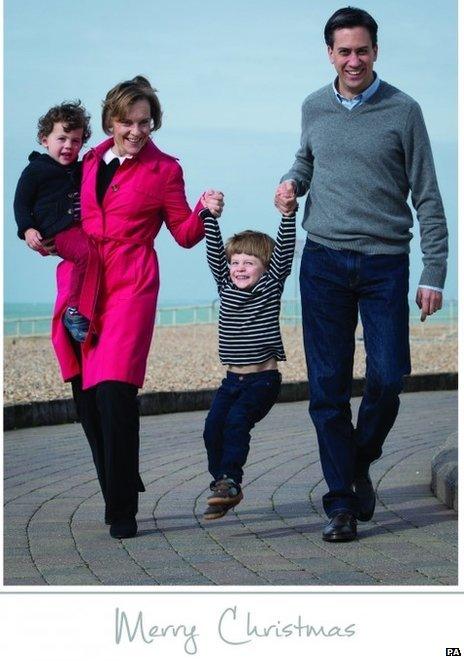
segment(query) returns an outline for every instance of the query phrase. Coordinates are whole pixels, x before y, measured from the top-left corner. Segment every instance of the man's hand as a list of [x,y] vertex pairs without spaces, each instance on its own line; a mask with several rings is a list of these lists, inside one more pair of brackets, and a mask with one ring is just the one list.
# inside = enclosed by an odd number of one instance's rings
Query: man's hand
[[221,191],[217,191],[210,189],[205,192],[201,198],[201,202],[205,208],[208,208],[211,213],[215,218],[219,218],[221,216],[224,205],[224,196]]
[[39,231],[33,228],[28,228],[24,233],[26,243],[31,250],[40,251],[42,247],[42,237]]
[[282,215],[287,215],[294,211],[297,205],[296,191],[294,182],[290,181],[283,181],[277,188],[275,194],[274,203],[276,207]]
[[416,304],[421,310],[421,315],[420,319],[422,323],[425,321],[427,316],[432,314],[442,308],[442,302],[443,298],[441,292],[423,287],[419,287],[416,296]]

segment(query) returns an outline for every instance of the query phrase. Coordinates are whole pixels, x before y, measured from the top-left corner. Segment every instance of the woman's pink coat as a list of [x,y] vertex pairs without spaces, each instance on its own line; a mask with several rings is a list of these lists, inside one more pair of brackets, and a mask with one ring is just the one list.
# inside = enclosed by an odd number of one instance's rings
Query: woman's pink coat
[[199,202],[192,213],[186,200],[182,170],[176,159],[163,153],[149,140],[136,157],[124,160],[115,174],[100,206],[96,197],[96,179],[99,163],[105,153],[114,144],[111,137],[84,156],[81,201],[83,228],[94,244],[100,260],[91,260],[80,299],[80,311],[91,319],[91,332],[78,357],[60,318],[67,304],[71,264],[63,261],[57,267],[57,283],[58,291],[52,327],[52,340],[65,382],[81,373],[84,390],[106,380],[116,380],[142,386],[144,378],[148,353],[153,332],[159,283],[158,261],[153,242],[164,221],[175,239],[182,247],[190,248],[204,237],[203,223],[197,214],[202,207]]

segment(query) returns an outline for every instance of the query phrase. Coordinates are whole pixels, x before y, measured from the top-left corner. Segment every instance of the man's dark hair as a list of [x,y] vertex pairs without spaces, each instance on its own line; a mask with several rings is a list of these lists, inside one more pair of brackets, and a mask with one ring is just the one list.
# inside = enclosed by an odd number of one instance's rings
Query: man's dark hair
[[324,31],[324,35],[325,43],[331,48],[333,48],[334,40],[334,31],[338,29],[360,27],[366,28],[371,36],[372,46],[377,46],[377,34],[378,26],[376,22],[369,13],[361,9],[349,6],[338,10],[330,17],[325,26]]
[[90,120],[90,116],[81,104],[80,99],[74,102],[64,102],[49,109],[46,114],[40,117],[38,121],[38,130],[37,139],[40,144],[42,139],[52,133],[55,123],[62,123],[66,133],[76,129],[83,128],[82,145],[91,137]]

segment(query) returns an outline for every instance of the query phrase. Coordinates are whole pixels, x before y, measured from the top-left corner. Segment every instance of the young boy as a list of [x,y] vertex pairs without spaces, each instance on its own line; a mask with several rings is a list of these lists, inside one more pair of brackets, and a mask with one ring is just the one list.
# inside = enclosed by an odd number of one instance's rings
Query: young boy
[[62,258],[73,262],[73,271],[67,308],[62,321],[75,341],[84,342],[88,334],[89,320],[78,312],[80,293],[89,257],[89,242],[80,225],[80,207],[79,194],[81,175],[81,164],[77,159],[81,148],[91,135],[89,123],[90,117],[78,101],[52,107],[38,122],[38,141],[49,153],[43,154],[33,151],[29,157],[29,164],[22,173],[17,185],[14,201],[14,212],[20,238],[25,240],[29,247],[43,255],[48,255],[41,242],[53,239],[55,252]]
[[217,284],[220,298],[219,329],[219,354],[221,362],[228,365],[227,375],[216,394],[205,423],[204,438],[208,459],[208,467],[213,479],[210,485],[212,493],[207,500],[208,506],[204,514],[206,521],[222,517],[243,499],[241,487],[244,466],[249,452],[250,431],[269,411],[277,399],[280,390],[281,376],[276,363],[286,359],[281,338],[279,323],[280,303],[285,281],[291,270],[295,241],[295,209],[290,215],[282,217],[276,240],[263,233],[247,230],[230,238],[224,247],[217,221],[206,208],[200,214],[204,221],[208,262]]

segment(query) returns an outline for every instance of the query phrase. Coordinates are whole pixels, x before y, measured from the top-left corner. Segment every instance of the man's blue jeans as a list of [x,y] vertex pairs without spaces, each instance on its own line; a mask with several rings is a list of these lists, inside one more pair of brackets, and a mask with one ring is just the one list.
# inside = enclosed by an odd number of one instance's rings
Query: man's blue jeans
[[[353,489],[353,481],[357,475],[365,475],[371,462],[380,457],[383,443],[397,416],[403,375],[410,373],[408,288],[409,274],[409,255],[367,255],[349,250],[333,250],[308,239],[303,252],[300,275],[304,340],[309,380],[310,401],[309,412],[316,428],[323,473],[329,489],[322,499],[325,511],[330,518],[338,511],[347,511],[356,515],[359,507]],[[355,334],[358,318],[358,309],[361,317],[366,355],[366,383],[355,429],[352,423],[350,401],[352,386]]]
[[265,417],[276,401],[280,392],[281,376],[278,370],[269,370],[261,372],[241,375],[228,372],[216,394],[205,422],[204,439],[208,457],[208,465],[209,471],[215,480],[222,478],[224,475],[233,479],[240,485],[243,475],[243,470],[249,451],[250,431],[258,421]]

